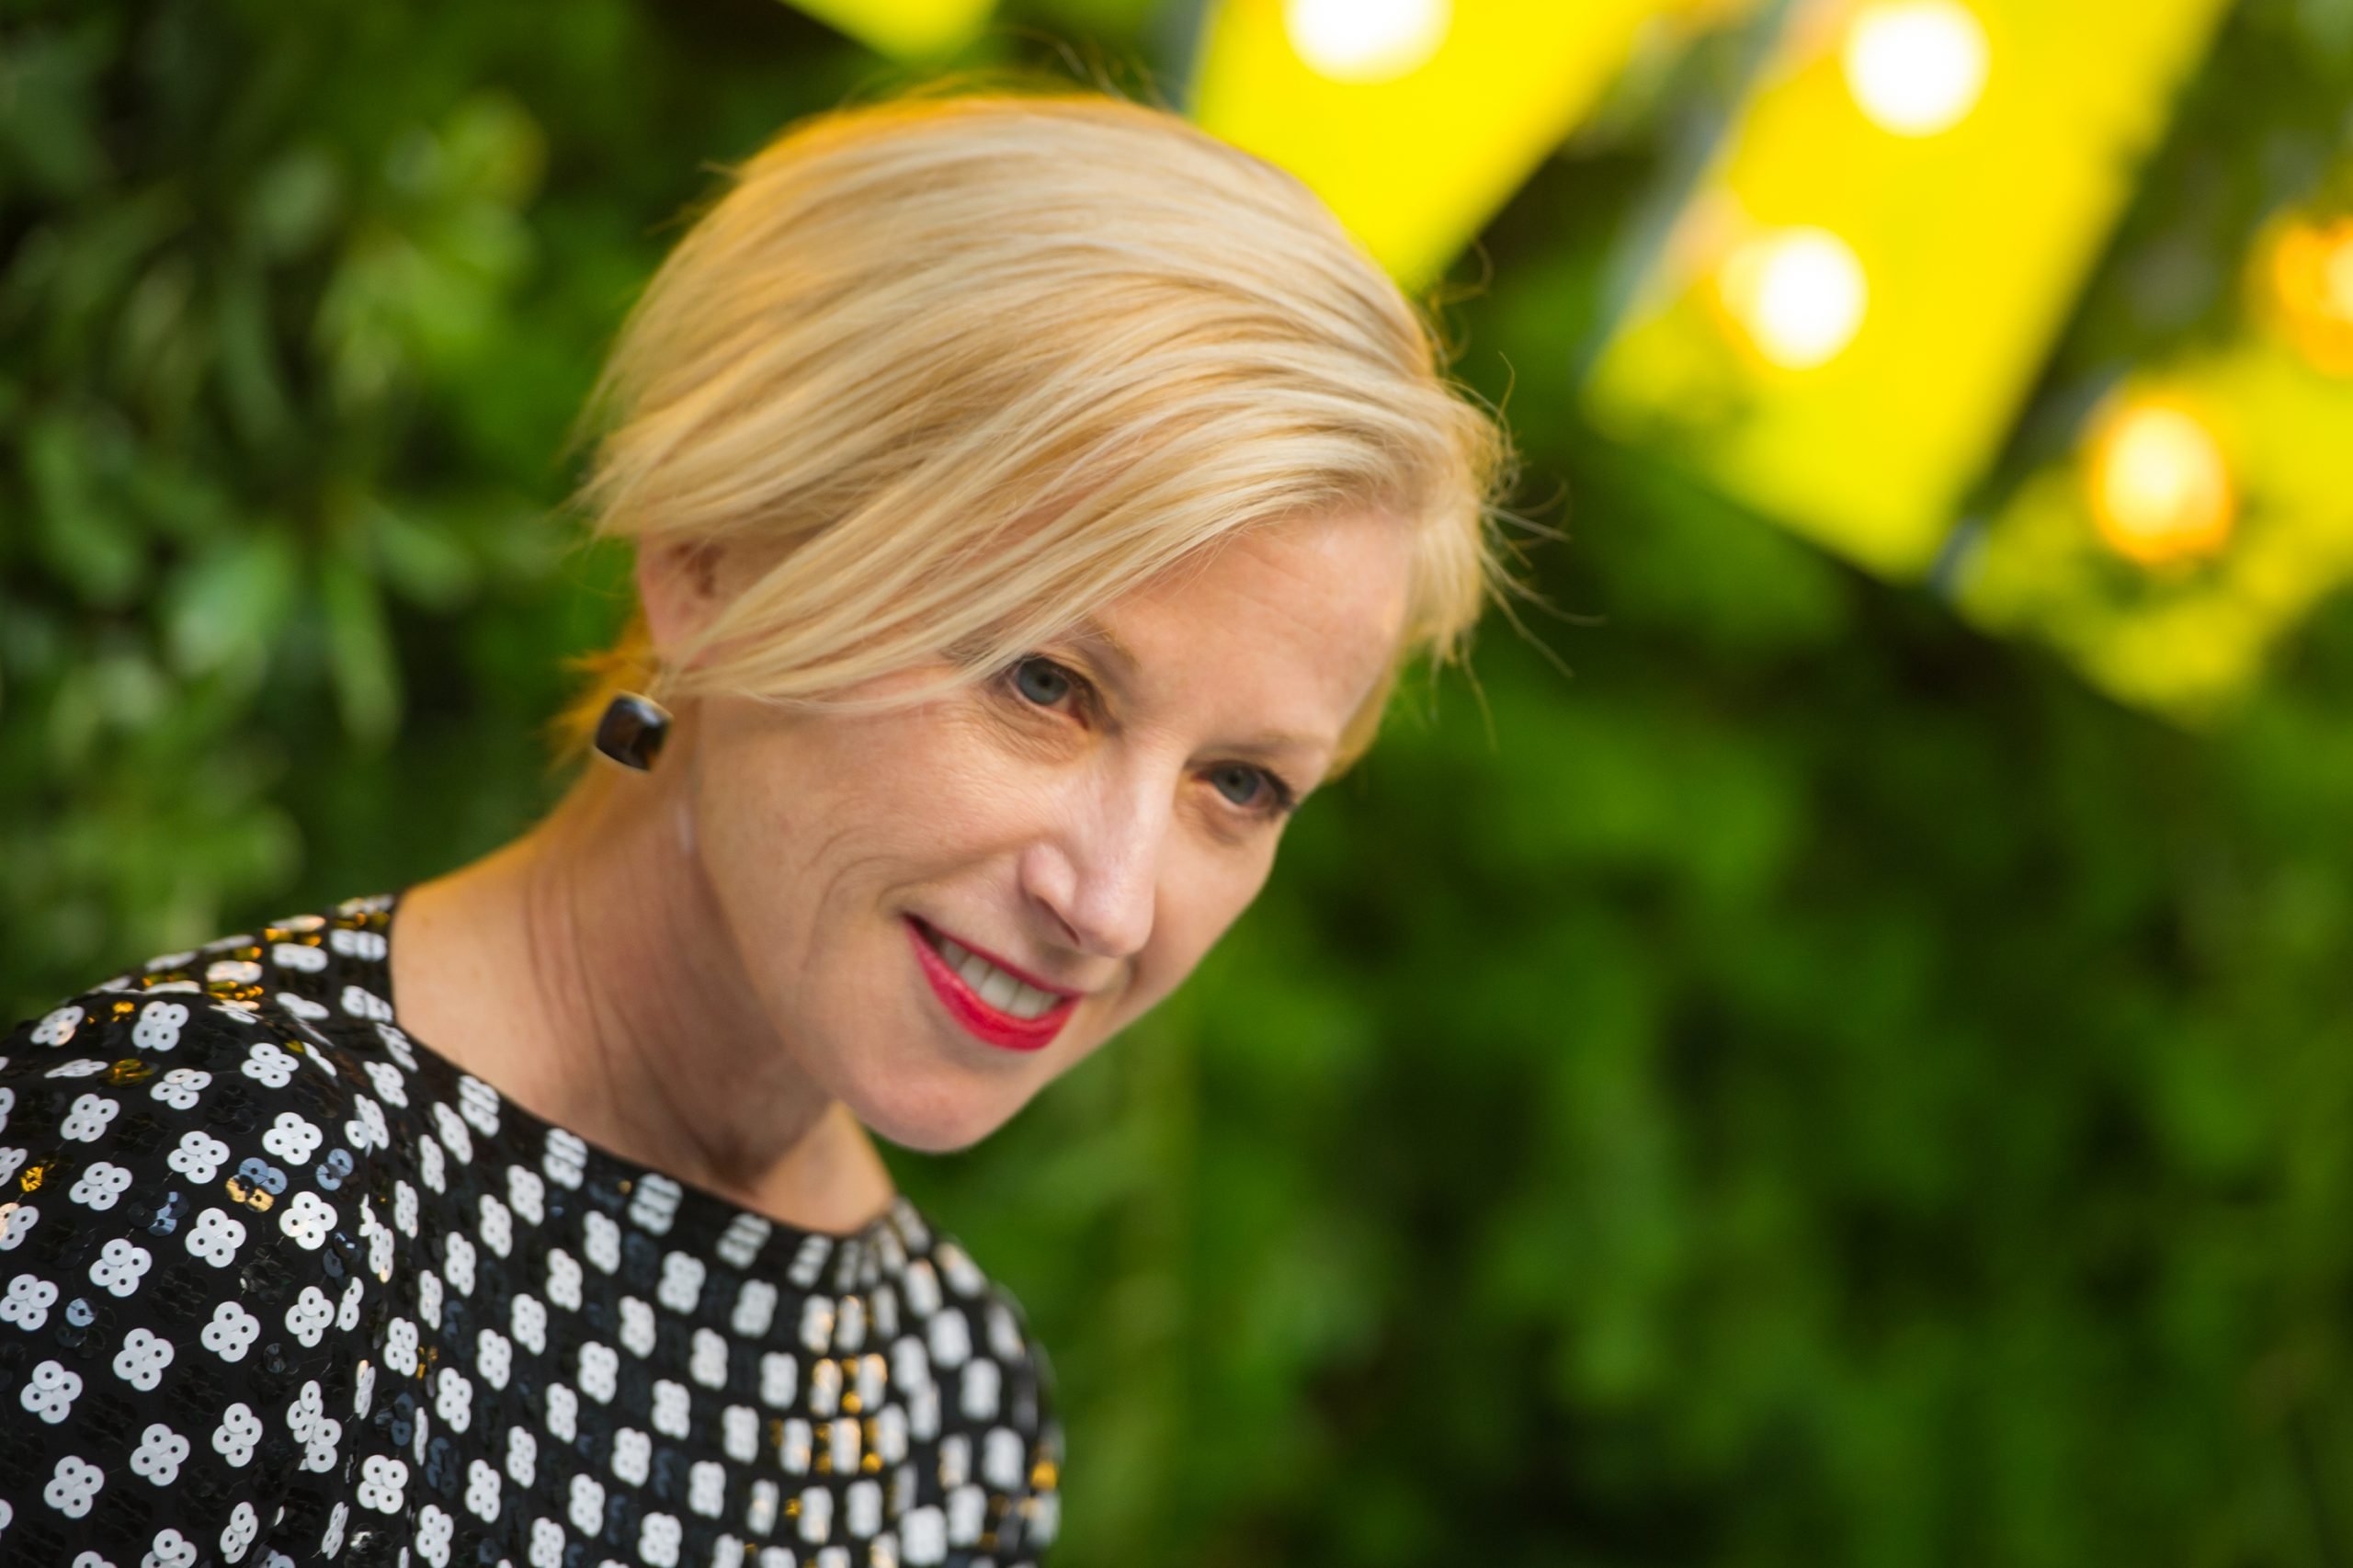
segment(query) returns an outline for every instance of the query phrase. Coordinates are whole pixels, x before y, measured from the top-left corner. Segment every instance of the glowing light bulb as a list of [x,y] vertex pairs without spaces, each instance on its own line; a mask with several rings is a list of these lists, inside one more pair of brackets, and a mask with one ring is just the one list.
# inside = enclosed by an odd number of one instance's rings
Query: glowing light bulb
[[1452,0],[1285,0],[1284,25],[1292,48],[1311,69],[1333,80],[1370,84],[1403,76],[1427,63],[1441,44],[1452,19]]
[[2229,464],[2211,429],[2189,410],[2160,402],[2144,402],[2126,406],[2103,423],[2093,437],[2088,472],[2090,509],[2102,540],[2119,553],[2146,565],[2214,553],[2228,540],[2236,511]]
[[2353,218],[2339,218],[2325,224],[2299,219],[2281,226],[2269,247],[2269,268],[2273,309],[2297,347],[2315,368],[2336,375],[2353,373]]
[[1956,0],[1890,0],[1866,7],[1850,25],[1841,56],[1847,87],[1865,116],[1882,130],[1900,136],[1927,137],[1947,131],[1965,118],[1981,98],[1988,72],[1989,44],[1979,18]]
[[1721,286],[1725,304],[1760,355],[1768,362],[1785,369],[1810,369],[1833,359],[1853,341],[1865,316],[1869,290],[1864,269],[1849,245],[1836,234],[1819,228],[1795,227],[1762,234],[1735,249],[1722,270]]

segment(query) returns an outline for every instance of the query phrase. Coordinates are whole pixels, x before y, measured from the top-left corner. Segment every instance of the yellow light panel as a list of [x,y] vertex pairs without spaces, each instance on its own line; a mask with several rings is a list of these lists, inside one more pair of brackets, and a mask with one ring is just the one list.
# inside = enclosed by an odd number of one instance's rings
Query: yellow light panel
[[1878,571],[1899,578],[1924,574],[1947,537],[1961,497],[1997,448],[2182,79],[2203,51],[2222,6],[2211,0],[1801,0],[1713,158],[1651,260],[1642,288],[1597,360],[1587,391],[1596,423],[1622,437],[1675,450],[1737,496]]
[[994,0],[791,0],[797,8],[880,52],[902,59],[924,61],[952,53],[977,36],[992,11]]
[[2268,647],[2323,597],[2353,580],[2353,368],[2343,335],[2353,327],[2353,286],[2340,295],[2325,286],[2336,256],[2353,269],[2353,233],[2344,223],[2288,219],[2257,244],[2248,267],[2258,325],[2219,348],[2129,378],[2086,423],[2075,455],[2029,477],[1992,519],[1953,571],[1953,595],[1966,615],[1987,628],[2052,642],[2111,695],[2195,724],[2223,713],[2257,675]]
[[1218,0],[1207,21],[1193,96],[1195,118],[1209,130],[1292,171],[1320,194],[1402,282],[1416,288],[1436,278],[1594,103],[1627,59],[1644,25],[1673,17],[1710,19],[1747,2],[1670,0]]

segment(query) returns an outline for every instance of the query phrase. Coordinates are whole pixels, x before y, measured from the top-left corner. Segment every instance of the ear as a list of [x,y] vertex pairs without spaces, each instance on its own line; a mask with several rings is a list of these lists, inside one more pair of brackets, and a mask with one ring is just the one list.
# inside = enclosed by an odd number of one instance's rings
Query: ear
[[636,554],[634,577],[646,627],[657,656],[664,656],[699,635],[724,602],[719,588],[722,547],[710,542],[673,542],[642,546]]

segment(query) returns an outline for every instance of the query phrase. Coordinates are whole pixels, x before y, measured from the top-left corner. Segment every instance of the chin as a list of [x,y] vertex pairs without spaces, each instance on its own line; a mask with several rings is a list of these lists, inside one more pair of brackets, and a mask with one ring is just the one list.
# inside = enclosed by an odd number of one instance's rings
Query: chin
[[866,1131],[899,1147],[923,1153],[952,1153],[976,1145],[1009,1119],[1025,1099],[1002,1104],[1004,1085],[967,1080],[961,1083],[951,1079],[914,1093],[904,1084],[882,1086],[850,1099],[849,1110]]

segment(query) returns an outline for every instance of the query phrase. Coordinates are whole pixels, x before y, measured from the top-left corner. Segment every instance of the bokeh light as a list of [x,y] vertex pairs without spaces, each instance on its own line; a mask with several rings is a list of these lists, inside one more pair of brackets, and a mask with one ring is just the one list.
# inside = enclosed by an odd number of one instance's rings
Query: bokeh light
[[1837,235],[1822,228],[1802,226],[1773,231],[1739,244],[1726,260],[1720,277],[1723,302],[1758,354],[1768,362],[1783,369],[1808,370],[1832,360],[1854,340],[1867,310],[1869,289],[1864,268],[1850,246]]
[[2120,554],[2148,566],[2211,555],[2229,541],[2236,508],[2230,466],[2213,432],[2194,412],[2177,403],[2153,400],[2128,403],[2099,423],[2091,438],[2087,473],[2090,510],[2102,540]]
[[1301,59],[1318,74],[1337,81],[1366,83],[1387,81],[1407,74],[1429,62],[1442,43],[1452,18],[1451,0],[1285,0],[1284,20],[1287,36]]
[[1948,131],[1968,116],[1982,96],[1988,73],[1990,51],[1984,28],[1976,16],[1956,0],[1893,0],[1865,7],[1850,24],[1842,52],[1843,75],[1857,104],[1871,123],[1897,136],[1927,137]]
[[1400,281],[1415,290],[1431,285],[1528,178],[1593,111],[1632,59],[1678,37],[1693,5],[1747,6],[1758,0],[1202,0],[1191,87],[1192,115],[1209,131],[1302,178]]
[[2353,374],[2353,216],[2323,222],[2300,218],[2281,225],[2266,248],[2270,308],[2297,350],[2315,368],[2333,375]]

